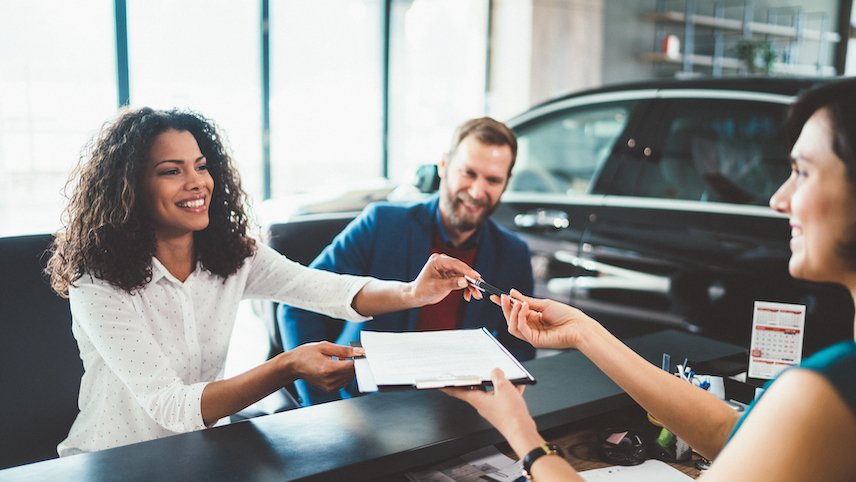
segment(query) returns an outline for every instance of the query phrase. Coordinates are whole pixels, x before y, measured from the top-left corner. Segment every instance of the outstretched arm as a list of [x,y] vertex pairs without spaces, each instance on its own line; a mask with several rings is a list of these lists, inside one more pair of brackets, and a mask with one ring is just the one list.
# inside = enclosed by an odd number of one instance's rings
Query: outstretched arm
[[492,300],[500,303],[509,325],[509,332],[539,347],[554,348],[577,348],[645,409],[702,455],[712,459],[720,452],[739,417],[736,412],[714,395],[660,369],[637,354],[582,311],[552,300],[528,298],[513,289],[514,302],[507,296]]
[[477,272],[461,261],[443,254],[433,253],[415,280],[410,282],[387,281],[374,279],[366,284],[354,298],[352,305],[357,312],[364,316],[370,316],[409,309],[437,303],[446,297],[451,291],[464,289],[463,295],[468,301],[472,296],[480,300],[482,296],[479,290],[469,286],[464,276],[479,277]]
[[209,383],[202,392],[201,407],[203,420],[207,425],[215,422],[219,419],[236,413],[297,379],[302,379],[327,391],[335,390],[345,386],[355,377],[353,357],[364,353],[363,349],[337,345],[326,342],[308,343],[287,351],[252,369],[234,377]]

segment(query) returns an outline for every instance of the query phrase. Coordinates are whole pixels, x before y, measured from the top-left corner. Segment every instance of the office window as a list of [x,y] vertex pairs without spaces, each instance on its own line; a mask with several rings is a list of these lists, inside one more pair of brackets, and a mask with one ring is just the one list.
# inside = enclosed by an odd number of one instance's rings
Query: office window
[[485,84],[488,20],[488,0],[392,0],[390,70],[390,114],[389,139],[390,178],[405,179],[413,173],[419,165],[437,163],[448,147],[454,128],[469,118],[484,115],[486,111]]
[[320,191],[333,192],[382,175],[382,106],[383,0],[293,0],[270,2],[271,84],[271,134],[272,194],[274,198],[292,193]]
[[113,0],[34,0],[25,2],[0,1],[0,138],[0,236],[55,232],[60,226],[60,214],[66,203],[60,193],[87,140],[115,110],[117,102]]
[[243,186],[254,204],[262,201],[261,106],[261,17],[260,2],[240,2],[225,0],[127,0],[130,91],[131,106],[137,107],[148,106],[161,109],[190,108],[215,121],[225,134],[233,151],[234,159],[240,172]]

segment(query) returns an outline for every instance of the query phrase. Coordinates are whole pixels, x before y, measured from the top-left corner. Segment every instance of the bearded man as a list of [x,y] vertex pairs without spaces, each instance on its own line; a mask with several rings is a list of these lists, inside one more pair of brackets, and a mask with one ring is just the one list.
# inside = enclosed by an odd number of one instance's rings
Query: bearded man
[[[524,293],[532,293],[533,277],[528,247],[523,241],[491,220],[511,176],[517,153],[517,140],[512,130],[502,123],[487,117],[467,120],[455,130],[449,152],[443,155],[438,167],[440,179],[439,192],[424,201],[407,204],[381,202],[371,204],[339,234],[312,263],[312,267],[347,274],[374,276],[381,279],[406,281],[415,278],[431,253],[444,253],[459,259],[474,267],[487,282],[504,290],[515,288]],[[439,303],[412,310],[382,315],[363,323],[344,322],[287,306],[279,306],[277,316],[284,349],[288,350],[307,342],[327,340],[346,346],[359,339],[361,330],[386,331],[420,331],[486,327],[519,360],[534,358],[535,350],[531,345],[510,335],[501,310],[487,299],[466,302],[460,292],[454,292]],[[355,384],[332,394],[298,380],[295,385],[303,406],[357,395]]]

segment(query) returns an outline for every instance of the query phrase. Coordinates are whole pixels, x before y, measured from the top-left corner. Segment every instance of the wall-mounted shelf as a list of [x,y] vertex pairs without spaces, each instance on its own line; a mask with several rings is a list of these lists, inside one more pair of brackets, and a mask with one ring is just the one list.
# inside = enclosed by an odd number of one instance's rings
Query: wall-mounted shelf
[[[828,76],[837,74],[828,57],[829,46],[842,40],[838,33],[829,31],[829,16],[823,12],[810,13],[799,7],[772,8],[767,11],[767,22],[755,22],[753,0],[729,3],[732,12],[737,7],[742,8],[740,18],[726,18],[725,2],[709,0],[683,0],[684,11],[667,7],[667,0],[657,0],[657,11],[643,14],[641,19],[655,23],[657,34],[654,51],[640,54],[640,60],[653,63],[660,68],[665,65],[680,65],[685,73],[695,72],[695,68],[709,69],[713,76],[722,75],[724,71],[747,72],[747,61],[726,55],[726,44],[733,46],[740,42],[768,42],[781,48],[781,56],[771,64],[775,75]],[[679,52],[672,49],[667,55],[664,40],[669,32],[669,37],[681,37],[682,48]],[[714,11],[713,15],[701,15],[697,13],[697,3],[704,3]],[[809,16],[820,17],[820,28],[810,29],[806,27]],[[799,58],[805,58],[807,53],[817,57],[800,63]],[[782,17],[792,20],[790,26],[778,22]],[[806,49],[817,44],[817,50]]]
[[[799,38],[799,34],[797,27],[784,25],[779,25],[760,22],[750,22],[747,29],[752,33],[791,39]],[[744,32],[744,21],[737,19],[728,19],[702,15],[694,15],[691,19],[694,24],[698,26],[716,28],[737,32]],[[644,20],[656,22],[668,22],[685,25],[687,17],[686,13],[673,11],[652,12],[641,15]],[[833,32],[824,32],[806,29],[801,32],[804,39],[820,41],[822,37],[828,42],[840,42],[840,34]]]
[[[813,76],[817,75],[826,76],[832,76],[836,75],[835,67],[829,66],[822,66],[819,71],[817,65],[799,64],[789,64],[778,62],[773,63],[773,71],[782,74],[797,76]],[[658,52],[646,52],[639,55],[641,60],[648,62],[655,62],[680,65],[684,64],[684,55],[672,56]],[[715,68],[716,57],[707,55],[700,55],[696,54],[690,56],[690,61],[692,65]],[[729,57],[721,57],[719,61],[722,68],[737,70],[745,69],[745,62],[740,59]]]

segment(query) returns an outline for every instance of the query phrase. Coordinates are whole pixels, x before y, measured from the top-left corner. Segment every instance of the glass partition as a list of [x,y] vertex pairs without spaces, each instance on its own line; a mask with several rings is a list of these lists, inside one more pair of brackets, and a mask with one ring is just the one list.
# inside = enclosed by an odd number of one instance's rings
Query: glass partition
[[238,2],[226,0],[127,0],[128,47],[131,105],[167,109],[175,107],[192,109],[215,121],[225,133],[241,175],[243,187],[257,203],[262,198],[261,104],[261,21],[260,2]]
[[485,85],[488,21],[488,0],[392,0],[390,44],[390,115],[389,138],[390,179],[407,179],[421,165],[438,163],[443,153],[448,150],[453,131],[458,125],[469,118],[483,116],[486,111]]
[[25,2],[0,1],[0,122],[0,236],[55,232],[60,226],[60,214],[66,202],[60,193],[87,140],[116,109],[117,99],[113,0],[83,0],[72,2],[61,0],[34,0]]
[[383,2],[379,0],[294,0],[285,2],[272,1],[270,15],[271,72],[271,133],[272,197],[322,189],[332,191],[353,185],[382,176],[382,104]]

